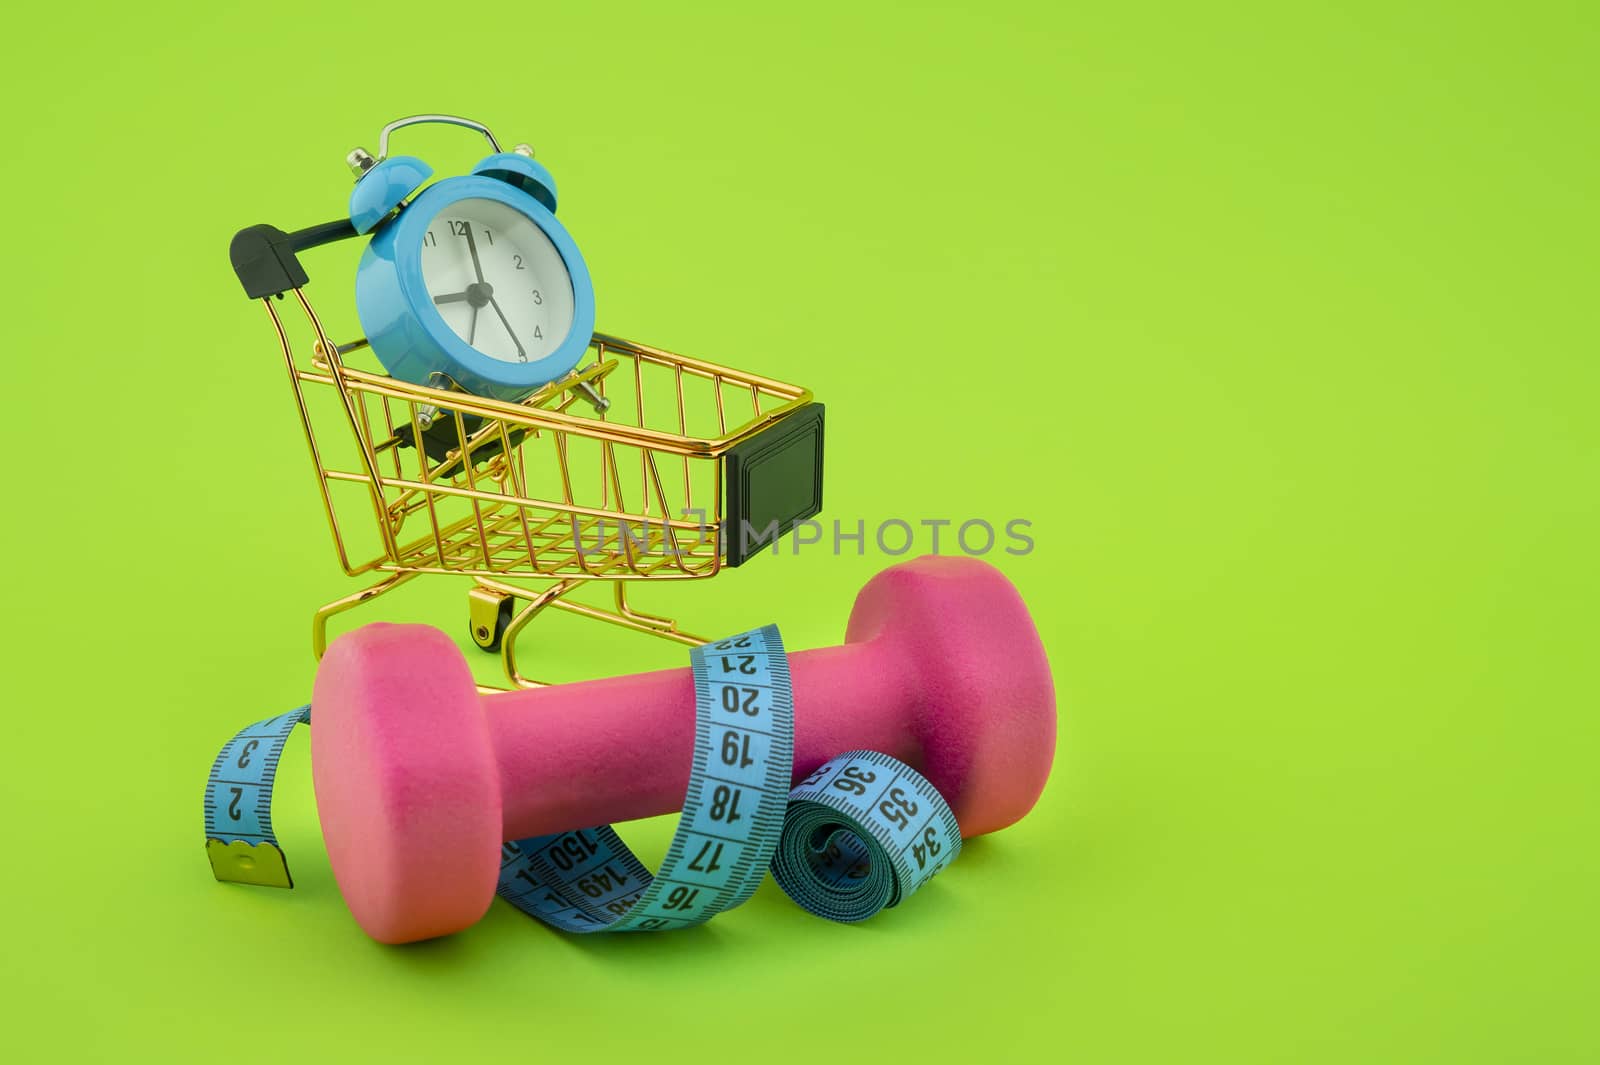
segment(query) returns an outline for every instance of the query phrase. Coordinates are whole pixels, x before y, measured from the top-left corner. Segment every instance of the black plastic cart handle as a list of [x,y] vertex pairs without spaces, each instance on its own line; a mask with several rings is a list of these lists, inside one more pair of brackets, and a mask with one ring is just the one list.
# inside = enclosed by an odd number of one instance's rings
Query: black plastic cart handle
[[295,253],[357,236],[356,229],[347,217],[287,233],[276,227],[264,224],[251,226],[239,231],[232,239],[229,252],[232,266],[248,297],[255,300],[275,296],[306,285],[309,278]]

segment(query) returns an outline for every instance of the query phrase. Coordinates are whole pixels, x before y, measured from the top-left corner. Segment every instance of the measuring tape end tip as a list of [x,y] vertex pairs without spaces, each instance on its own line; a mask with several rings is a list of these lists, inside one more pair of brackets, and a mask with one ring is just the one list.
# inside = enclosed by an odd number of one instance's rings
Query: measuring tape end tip
[[226,841],[209,837],[206,842],[207,855],[216,881],[285,888],[293,888],[293,883],[283,853],[279,847],[269,842],[250,843],[243,840]]

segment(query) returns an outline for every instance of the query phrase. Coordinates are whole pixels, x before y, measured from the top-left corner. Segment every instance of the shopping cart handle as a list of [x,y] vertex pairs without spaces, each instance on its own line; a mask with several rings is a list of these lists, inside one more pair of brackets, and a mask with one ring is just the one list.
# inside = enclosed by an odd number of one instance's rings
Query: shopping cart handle
[[230,242],[230,261],[249,298],[258,299],[278,295],[306,284],[309,278],[295,254],[300,251],[356,236],[356,230],[347,217],[287,233],[270,225],[255,225],[239,231]]

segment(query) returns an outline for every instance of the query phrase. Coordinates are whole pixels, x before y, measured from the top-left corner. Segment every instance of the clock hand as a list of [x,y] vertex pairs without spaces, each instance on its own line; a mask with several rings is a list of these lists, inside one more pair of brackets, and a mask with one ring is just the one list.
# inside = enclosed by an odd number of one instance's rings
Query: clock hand
[[[470,320],[467,342],[470,346],[474,341],[477,321],[480,310],[487,303],[492,301],[492,286],[485,282],[471,283],[463,292],[439,295],[434,297],[435,305],[442,305],[461,302],[468,302],[472,309],[472,316]],[[518,353],[522,354],[519,342]],[[502,322],[506,321],[501,314]],[[507,324],[508,334],[510,329]]]
[[497,314],[516,347],[517,355],[526,362],[526,353],[505,316],[499,307],[498,302],[491,296],[488,302]]
[[471,230],[472,224],[469,220],[465,224],[463,232],[467,241],[477,280],[480,284],[484,282],[484,276],[473,236]]

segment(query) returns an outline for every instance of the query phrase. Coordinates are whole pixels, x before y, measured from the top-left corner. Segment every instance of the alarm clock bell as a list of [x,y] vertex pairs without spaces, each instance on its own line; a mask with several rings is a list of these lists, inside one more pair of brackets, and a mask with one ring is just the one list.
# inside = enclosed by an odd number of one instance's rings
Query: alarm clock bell
[[363,150],[357,149],[350,153],[351,168],[358,170],[357,183],[350,196],[349,215],[357,234],[366,234],[417,191],[433,174],[433,168],[417,157],[404,155],[376,161]]
[[512,153],[497,153],[486,158],[473,168],[471,173],[501,180],[526,192],[553,214],[557,205],[555,181],[549,171],[532,158],[532,149],[524,144],[516,146]]

